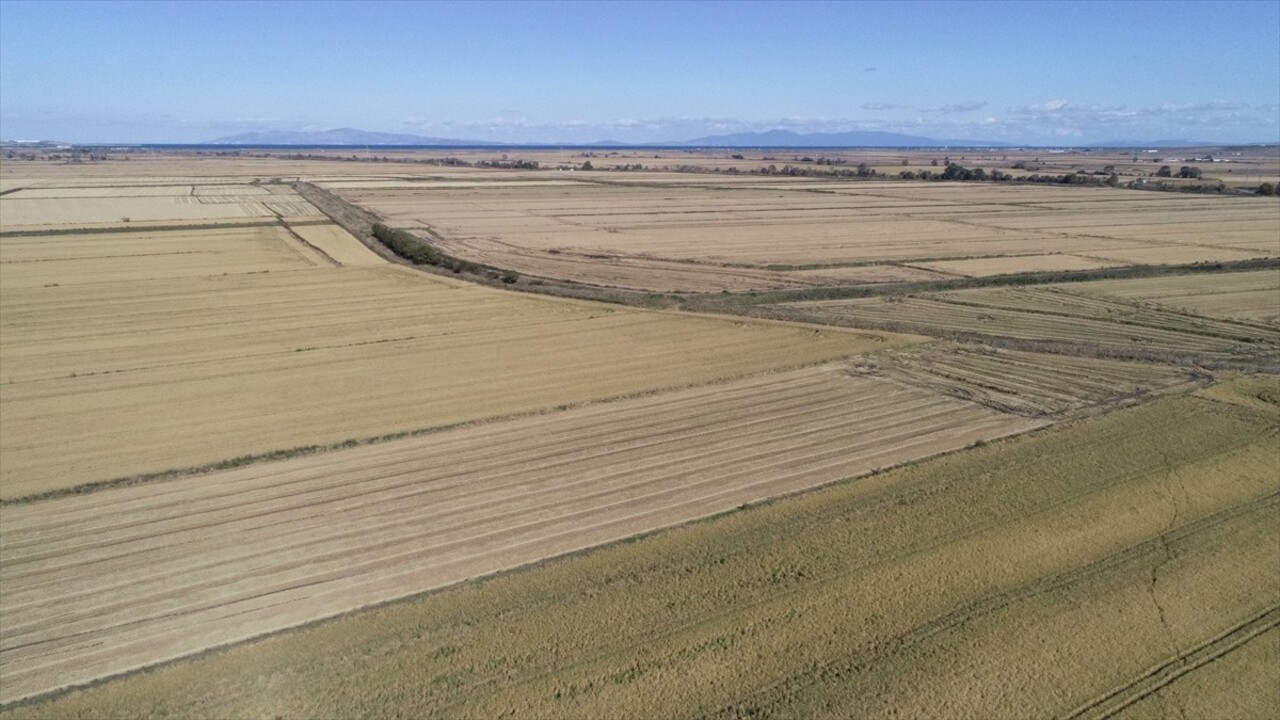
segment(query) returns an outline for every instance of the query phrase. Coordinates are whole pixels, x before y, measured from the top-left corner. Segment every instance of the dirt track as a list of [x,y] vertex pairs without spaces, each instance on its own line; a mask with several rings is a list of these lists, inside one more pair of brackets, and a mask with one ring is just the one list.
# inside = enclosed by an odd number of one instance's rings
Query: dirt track
[[873,378],[853,378],[831,368],[816,368],[509,422],[460,429],[402,441],[180,480],[5,508],[0,593],[6,623],[0,633],[0,702],[7,702],[552,556],[734,508],[743,503],[794,491],[1037,426],[1041,423]]

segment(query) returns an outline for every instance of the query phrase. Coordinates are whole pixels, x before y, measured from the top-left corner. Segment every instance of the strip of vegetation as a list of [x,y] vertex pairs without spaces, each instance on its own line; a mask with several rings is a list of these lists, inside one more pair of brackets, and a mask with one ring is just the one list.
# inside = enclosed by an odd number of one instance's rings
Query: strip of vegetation
[[901,295],[987,287],[1032,285],[1079,282],[1108,279],[1129,279],[1192,274],[1238,272],[1252,270],[1280,268],[1280,258],[1259,258],[1237,261],[1206,262],[1174,265],[1140,265],[1070,271],[1043,271],[979,277],[855,286],[842,286],[713,295],[709,296],[711,305],[727,302],[749,305],[755,305],[805,301],[847,299],[891,295]]
[[372,235],[384,244],[399,256],[417,265],[430,265],[450,270],[456,273],[484,274],[491,279],[501,279],[504,283],[513,284],[519,280],[519,274],[513,270],[501,270],[485,265],[465,260],[446,254],[407,230],[391,228],[381,223],[375,223],[372,227]]
[[[21,237],[35,237],[88,234],[127,233],[165,231],[203,230],[210,229],[227,229],[270,226],[278,223],[274,217],[257,221],[226,223],[208,223],[177,225],[116,225],[108,227],[78,228],[59,228],[40,230],[0,231],[0,238]],[[298,225],[304,225],[309,223],[294,223]]]

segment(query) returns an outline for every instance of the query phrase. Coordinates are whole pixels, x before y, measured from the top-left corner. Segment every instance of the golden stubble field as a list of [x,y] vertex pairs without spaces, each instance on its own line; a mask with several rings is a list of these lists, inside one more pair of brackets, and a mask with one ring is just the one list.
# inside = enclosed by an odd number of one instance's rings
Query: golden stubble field
[[[915,272],[922,277],[979,276],[1036,271],[1082,270],[1142,264],[1180,264],[1280,256],[1280,204],[1263,197],[1210,197],[1101,188],[817,180],[645,175],[620,179],[599,173],[591,179],[538,181],[550,173],[527,174],[528,183],[476,174],[469,184],[458,176],[387,184],[352,181],[320,184],[352,202],[379,213],[390,225],[429,231],[438,247],[453,255],[534,275],[601,286],[660,292],[718,292],[883,282],[867,270]],[[851,268],[868,274],[843,278],[829,271]]]
[[166,482],[6,508],[0,583],[5,622],[0,632],[0,702],[85,681],[606,542],[987,440],[1041,426],[1047,421],[1000,412],[929,390],[869,377],[853,377],[833,367],[793,371],[554,414],[450,430],[407,440]]
[[[236,457],[415,431],[795,367],[903,343],[905,338],[676,315],[498,292],[386,264],[322,216],[265,220],[243,226],[140,230],[124,225],[79,229],[79,222],[58,224],[57,206],[38,218],[21,205],[22,228],[4,226],[0,240],[0,401],[4,408],[0,497],[9,499],[129,476],[200,466]],[[7,220],[15,195],[0,196],[0,210]],[[74,192],[101,192],[77,185]]]
[[1185,395],[949,456],[518,572],[286,633],[12,710],[5,717],[194,716],[241,717],[285,716],[760,717],[1195,717],[1268,718],[1277,701],[1277,633],[1280,629],[1280,578],[1274,570],[1280,466],[1275,450],[1280,394],[1275,382],[1248,379],[1191,397]]
[[[861,284],[1272,255],[1274,215],[1254,198],[1202,198],[1107,190],[592,173],[530,173],[338,162],[165,159],[147,163],[44,167],[24,174],[0,164],[0,453],[0,513],[0,704],[51,691],[54,698],[7,708],[15,716],[532,715],[751,716],[928,714],[943,706],[973,716],[1165,714],[1207,698],[1245,718],[1264,707],[1279,614],[1268,548],[1275,544],[1275,382],[1252,377],[1140,408],[1090,416],[1212,381],[1199,369],[1038,354],[870,331],[668,313],[502,292],[387,264],[272,177],[303,177],[373,208],[393,197],[392,224],[432,229],[448,252],[480,248],[494,265],[635,289],[736,289]],[[1272,275],[1230,273],[1030,288],[990,288],[790,306],[830,318],[953,330],[1233,359],[1274,356],[1280,337],[1264,307]],[[836,487],[478,583],[464,581],[831,483]],[[456,587],[68,693],[57,690],[456,583]],[[76,485],[202,467],[203,471],[70,495]],[[473,224],[470,246],[456,245],[448,223]],[[952,450],[956,454],[900,471],[876,471]]]

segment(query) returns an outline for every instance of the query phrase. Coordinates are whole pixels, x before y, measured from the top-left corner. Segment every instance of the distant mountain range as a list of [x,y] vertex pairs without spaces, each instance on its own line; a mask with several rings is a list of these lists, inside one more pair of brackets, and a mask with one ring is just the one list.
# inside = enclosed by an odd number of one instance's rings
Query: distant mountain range
[[[634,146],[723,147],[794,147],[798,148],[843,147],[919,147],[974,146],[1009,147],[1009,143],[993,141],[943,140],[905,134],[871,131],[855,131],[839,133],[817,133],[799,134],[785,130],[775,129],[764,132],[709,136],[686,140],[655,143],[639,143]],[[219,138],[208,143],[218,145],[285,145],[308,146],[336,145],[347,146],[431,145],[450,146],[495,146],[509,143],[366,131],[350,128],[340,128],[324,131],[274,131],[250,132]],[[628,146],[632,144],[608,140],[591,143],[563,143],[582,146]],[[532,143],[532,145],[558,145],[562,143]]]
[[[889,148],[916,147],[1015,147],[1013,143],[988,140],[954,139],[938,139],[914,135],[874,131],[855,131],[831,133],[800,133],[774,128],[770,131],[707,136],[692,139],[653,143],[625,143],[608,140],[591,143],[529,143],[529,146],[628,147],[807,148],[867,147]],[[350,128],[338,128],[324,131],[272,131],[250,132],[219,138],[208,143],[214,145],[344,146],[506,146],[523,144],[367,131]],[[1078,146],[1096,148],[1143,148],[1206,147],[1215,143],[1177,139],[1149,141],[1131,140],[1115,140]]]
[[338,128],[321,131],[271,131],[242,133],[213,140],[208,144],[241,145],[287,145],[310,146],[335,145],[353,146],[376,145],[449,145],[470,146],[499,144],[477,140],[443,138],[415,135],[366,131],[350,128]]

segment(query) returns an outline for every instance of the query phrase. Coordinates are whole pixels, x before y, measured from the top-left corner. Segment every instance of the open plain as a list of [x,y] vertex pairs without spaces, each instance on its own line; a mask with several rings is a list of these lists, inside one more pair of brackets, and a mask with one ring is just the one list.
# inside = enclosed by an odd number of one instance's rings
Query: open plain
[[1198,690],[1231,688],[1232,718],[1268,718],[1279,678],[1273,659],[1280,614],[1280,579],[1274,570],[1280,467],[1275,451],[1280,411],[1274,403],[1239,405],[1260,390],[1256,382],[1214,388],[1213,398],[1180,396],[971,450],[518,572],[223,650],[5,713],[4,717],[189,716],[228,717],[370,715],[596,717],[621,707],[634,717],[751,717],[932,715],[939,707],[963,717],[1124,717],[1215,716]]
[[574,179],[553,184],[478,177],[469,183],[428,178],[390,186],[374,183],[319,183],[350,201],[381,215],[388,224],[423,231],[445,252],[469,260],[582,284],[656,292],[703,292],[765,290],[876,282],[868,276],[832,281],[828,270],[843,268],[906,269],[963,276],[1280,257],[1280,215],[1273,200],[1249,197],[1208,198],[1109,188],[1069,188],[795,178],[788,181],[679,175],[643,176],[646,183],[608,173],[572,173]]
[[[626,171],[568,170],[583,154],[545,150],[538,169],[468,167],[405,152],[382,159],[319,152],[305,157],[134,156],[129,162],[0,164],[0,712],[10,717],[386,715],[598,716],[623,706],[636,716],[920,715],[942,706],[973,717],[1174,715],[1233,686],[1236,717],[1264,717],[1280,602],[1273,565],[1279,393],[1271,376],[1225,374],[1280,368],[1280,206],[1274,199],[1083,187],[751,175],[775,161],[669,150],[670,160],[708,164],[701,169]],[[417,268],[369,234],[374,221],[405,232],[455,265]],[[497,162],[492,151],[465,151],[469,161]]]
[[1032,428],[1046,422],[999,412],[929,391],[821,367],[513,421],[462,428],[397,442],[114,491],[7,508],[0,595],[7,619],[0,635],[2,702],[111,674],[627,536]]
[[[279,220],[239,227],[139,231],[130,227],[97,228],[92,234],[72,223],[57,225],[57,214],[40,217],[49,233],[7,229],[0,241],[0,402],[5,406],[0,497],[10,499],[139,475],[196,467],[233,458],[417,431],[809,364],[901,343],[904,338],[666,314],[503,293],[386,264],[334,224],[295,225]],[[12,195],[4,195],[0,207],[7,217]]]

